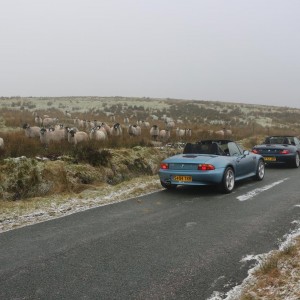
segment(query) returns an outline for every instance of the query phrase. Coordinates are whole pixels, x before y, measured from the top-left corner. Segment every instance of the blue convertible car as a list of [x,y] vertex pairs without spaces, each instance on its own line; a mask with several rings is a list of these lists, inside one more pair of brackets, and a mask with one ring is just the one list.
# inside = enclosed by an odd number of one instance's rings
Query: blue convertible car
[[161,164],[159,172],[160,181],[163,187],[169,189],[174,188],[178,185],[217,185],[222,192],[226,193],[230,193],[234,188],[236,181],[252,177],[257,180],[263,180],[265,172],[265,163],[263,158],[260,154],[255,154],[243,149],[236,143],[230,140],[204,140],[196,143],[187,143],[182,154],[175,155],[164,160]]

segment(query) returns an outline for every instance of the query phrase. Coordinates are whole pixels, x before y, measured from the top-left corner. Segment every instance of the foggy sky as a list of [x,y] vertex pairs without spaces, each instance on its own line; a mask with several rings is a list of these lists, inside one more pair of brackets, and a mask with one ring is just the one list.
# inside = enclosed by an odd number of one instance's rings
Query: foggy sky
[[0,96],[105,96],[148,97],[224,101],[296,107],[300,108],[300,20],[299,16],[300,0],[127,0],[0,0]]

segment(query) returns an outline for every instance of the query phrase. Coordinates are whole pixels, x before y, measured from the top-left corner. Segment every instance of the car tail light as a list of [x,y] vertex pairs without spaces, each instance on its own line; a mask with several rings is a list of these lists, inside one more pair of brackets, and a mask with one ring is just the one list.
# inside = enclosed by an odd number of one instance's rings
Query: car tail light
[[163,170],[169,169],[169,165],[166,163],[161,163],[160,167],[162,168],[160,169],[165,169]]
[[278,153],[283,154],[288,154],[291,152],[289,150],[285,149],[283,150],[282,150]]
[[215,167],[213,165],[209,164],[199,164],[198,166],[198,170],[206,171],[207,170],[215,170]]
[[252,149],[252,153],[257,154],[260,152],[256,149]]

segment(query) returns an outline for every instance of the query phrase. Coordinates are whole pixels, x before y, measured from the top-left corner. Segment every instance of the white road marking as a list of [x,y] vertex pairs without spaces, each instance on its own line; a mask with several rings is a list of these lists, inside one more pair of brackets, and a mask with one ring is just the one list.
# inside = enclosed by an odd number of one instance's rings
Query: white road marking
[[277,185],[280,184],[289,179],[290,178],[285,178],[281,180],[273,183],[269,185],[263,186],[265,187],[255,189],[243,195],[237,197],[238,200],[241,201],[245,201],[250,199],[256,196],[262,192],[272,188]]

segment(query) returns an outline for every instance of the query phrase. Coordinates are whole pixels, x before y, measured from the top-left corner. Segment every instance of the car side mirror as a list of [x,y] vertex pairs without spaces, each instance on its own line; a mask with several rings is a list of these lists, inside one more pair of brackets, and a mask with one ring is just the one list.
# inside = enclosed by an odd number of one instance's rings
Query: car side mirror
[[248,150],[244,150],[243,155],[244,153],[244,156],[251,154],[250,153]]

